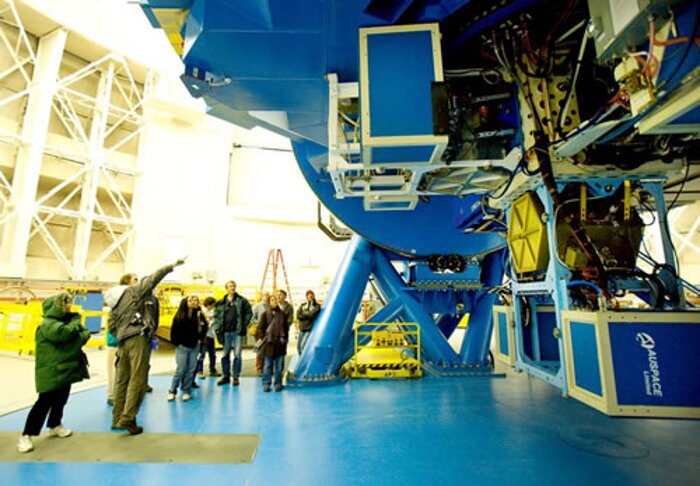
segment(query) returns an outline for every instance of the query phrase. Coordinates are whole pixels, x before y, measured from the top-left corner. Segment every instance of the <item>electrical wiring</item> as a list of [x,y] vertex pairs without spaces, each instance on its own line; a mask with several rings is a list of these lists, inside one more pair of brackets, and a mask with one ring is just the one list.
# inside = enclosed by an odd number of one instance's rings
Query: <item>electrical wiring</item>
[[[559,210],[566,205],[571,203],[580,202],[579,197],[574,199],[569,199],[562,202],[555,208],[553,218],[554,216],[555,225],[558,220]],[[581,248],[588,256],[590,259],[591,257],[586,250],[585,245],[581,242],[572,230],[572,236],[574,237]],[[561,258],[558,251],[554,252],[556,258],[559,263],[565,267],[569,267]],[[596,196],[594,197],[587,197],[589,202],[605,198],[602,196]]]
[[685,174],[681,183],[680,189],[677,192],[674,198],[669,206],[667,210],[667,213],[671,211],[675,205],[680,195],[683,191],[684,187],[689,175],[690,163],[687,159],[686,161],[686,169]]
[[[660,42],[657,38],[656,40],[655,29],[655,20],[651,16],[649,21],[650,41],[650,45],[655,46],[664,47],[683,43],[688,42],[690,38],[689,36],[683,36],[665,40]],[[694,42],[700,46],[700,37],[694,37]]]
[[[676,79],[681,73],[680,71],[686,60],[694,43],[688,40],[685,44],[682,56],[677,62],[672,73],[666,78],[662,84],[664,87],[664,92],[657,96],[656,100],[648,106],[641,112],[600,139],[598,143],[602,144],[607,143],[615,139],[637,124],[636,123],[654,109],[682,84],[682,79]],[[700,6],[696,6],[695,16],[693,25],[690,31],[694,39],[700,21]],[[650,41],[650,51],[654,40]],[[657,88],[661,89],[661,84]]]
[[567,90],[564,98],[564,102],[559,112],[557,119],[556,127],[559,132],[562,128],[562,122],[564,119],[564,114],[568,112],[570,102],[575,88],[588,41],[590,37],[589,30],[585,29],[576,60],[573,77],[568,83]]
[[[646,222],[642,220],[642,222],[643,226],[648,227],[654,225],[657,219],[654,213],[654,211],[652,207],[645,203],[640,201],[640,207],[641,207],[650,214],[651,214],[652,218],[651,222],[647,223]],[[641,220],[641,216],[640,214],[640,218]]]
[[527,90],[525,88],[522,82],[512,68],[507,60],[505,51],[502,45],[498,41],[494,32],[492,36],[492,45],[494,54],[499,65],[506,70],[524,96],[528,105],[528,107],[535,123],[535,126],[538,131],[541,130],[542,124],[538,114],[534,107],[534,102],[531,93]]
[[497,196],[493,196],[490,192],[484,194],[484,197],[488,197],[488,198],[493,200],[497,200],[503,197],[508,191],[518,171],[522,169],[523,160],[521,160],[514,170],[510,174],[510,176],[501,193]]
[[481,200],[481,204],[480,204],[482,212],[486,218],[486,219],[490,221],[494,221],[500,224],[505,228],[508,228],[507,224],[493,214],[486,211],[484,198],[482,196]]
[[[642,65],[642,73],[652,77],[658,72],[660,67],[660,63],[653,53],[649,51],[637,51],[635,52],[626,52],[627,56],[632,57],[640,64]],[[646,59],[640,59],[641,56],[646,56]]]
[[595,291],[605,304],[606,310],[610,308],[607,304],[611,304],[611,300],[606,292],[603,291],[600,287],[596,285],[591,282],[584,280],[572,280],[567,284],[567,288],[580,287],[587,287],[592,289]]
[[[590,129],[607,118],[619,107],[629,111],[628,100],[624,91],[621,87],[609,100],[604,103],[592,117],[585,121],[580,123],[578,127],[567,134],[549,146],[556,147],[555,148],[572,138]],[[624,122],[624,118],[619,120]]]

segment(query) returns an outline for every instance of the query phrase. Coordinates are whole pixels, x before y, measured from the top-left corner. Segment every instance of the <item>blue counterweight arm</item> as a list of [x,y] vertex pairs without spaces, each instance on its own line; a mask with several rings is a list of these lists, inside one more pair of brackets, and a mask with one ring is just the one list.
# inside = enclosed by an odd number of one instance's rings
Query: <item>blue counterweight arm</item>
[[[469,317],[467,333],[463,342],[460,354],[464,363],[468,366],[484,367],[488,365],[488,355],[493,325],[492,314],[493,307],[498,294],[484,290],[474,300],[474,304]],[[504,272],[504,254],[507,250],[503,248],[485,256],[482,265],[482,283],[487,289],[502,284]]]

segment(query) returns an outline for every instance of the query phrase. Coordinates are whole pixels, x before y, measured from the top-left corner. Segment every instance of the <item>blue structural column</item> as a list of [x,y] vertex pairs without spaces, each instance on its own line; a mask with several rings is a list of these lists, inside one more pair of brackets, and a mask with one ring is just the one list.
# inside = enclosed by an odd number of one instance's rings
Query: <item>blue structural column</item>
[[[474,299],[469,318],[467,333],[463,342],[460,354],[463,362],[469,367],[481,368],[488,365],[488,355],[493,325],[492,315],[493,307],[496,301],[497,293],[485,291],[481,291]],[[481,277],[482,283],[486,289],[502,284],[504,272],[504,261],[506,249],[502,248],[485,256],[482,262]]]
[[407,285],[394,268],[389,260],[379,248],[375,250],[375,263],[373,272],[379,289],[387,300],[391,302],[396,301],[401,302],[403,311],[402,316],[408,322],[417,322],[420,326],[421,346],[424,360],[440,367],[454,367],[461,366],[459,357],[449,344],[431,316],[416,299],[405,290]]
[[[347,358],[348,352],[352,353],[353,326],[358,309],[372,269],[375,250],[372,244],[358,236],[354,236],[348,248],[317,321],[301,356],[288,381],[292,383],[296,380],[308,382],[313,381],[331,381],[337,378],[337,372]],[[350,343],[350,350],[346,349]]]

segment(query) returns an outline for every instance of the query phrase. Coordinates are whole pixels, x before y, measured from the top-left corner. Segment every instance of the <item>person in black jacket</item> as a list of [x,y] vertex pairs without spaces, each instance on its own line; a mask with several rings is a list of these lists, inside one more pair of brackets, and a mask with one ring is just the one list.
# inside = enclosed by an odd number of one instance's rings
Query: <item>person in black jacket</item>
[[[233,370],[233,385],[238,387],[240,374],[242,369],[242,347],[252,316],[252,310],[248,300],[236,292],[236,282],[231,280],[226,283],[226,295],[215,304],[214,319],[214,324],[218,341],[223,344],[223,353],[221,362],[223,377],[217,381],[217,385],[228,385],[231,381],[231,374]],[[232,371],[230,357],[232,350],[234,357]]]
[[264,392],[269,392],[273,384],[276,392],[280,392],[283,388],[282,384],[283,372],[291,322],[291,317],[278,306],[277,296],[271,296],[268,309],[262,315],[256,333],[256,339],[266,339],[262,349],[262,354],[264,357],[263,377],[262,378]]
[[168,401],[172,401],[176,398],[178,387],[183,389],[182,401],[188,401],[191,397],[191,391],[197,360],[198,346],[206,334],[206,328],[203,326],[198,296],[190,296],[181,300],[178,310],[173,319],[171,330],[171,341],[176,347],[176,369],[168,395]]
[[311,290],[306,291],[306,301],[300,305],[297,311],[297,325],[299,332],[299,337],[297,343],[297,350],[299,355],[301,355],[305,346],[316,319],[320,313],[321,307],[316,301],[314,292]]

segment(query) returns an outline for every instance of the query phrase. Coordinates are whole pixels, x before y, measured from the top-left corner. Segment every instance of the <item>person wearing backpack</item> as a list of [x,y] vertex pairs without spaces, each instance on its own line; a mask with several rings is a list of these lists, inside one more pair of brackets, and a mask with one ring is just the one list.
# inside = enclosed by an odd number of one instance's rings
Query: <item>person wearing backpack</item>
[[65,292],[45,299],[42,306],[43,312],[42,320],[35,334],[36,351],[35,372],[35,384],[39,397],[28,414],[23,432],[19,439],[17,446],[18,453],[26,453],[33,450],[31,437],[39,435],[45,422],[50,429],[48,434],[53,437],[65,438],[72,435],[72,431],[62,425],[63,411],[69,397],[72,384],[89,378],[87,359],[81,348],[86,344],[90,337],[90,332],[81,324],[81,314],[70,312],[71,296]]
[[[106,361],[107,375],[107,403],[110,407],[114,405],[114,387],[116,371],[116,353],[118,345],[117,338],[106,328],[107,357]],[[128,286],[136,284],[138,280],[137,276],[132,273],[127,273],[120,278],[119,285],[111,288],[105,292],[105,304],[110,310],[116,305],[124,290]]]
[[140,407],[147,385],[151,340],[154,335],[157,322],[154,322],[153,312],[147,308],[147,303],[152,301],[153,290],[175,267],[183,264],[185,260],[179,259],[175,263],[165,266],[131,286],[126,286],[109,316],[109,330],[118,339],[117,360],[117,373],[115,386],[112,425],[113,429],[127,430],[131,436],[143,433],[143,428],[136,423],[136,416]]

